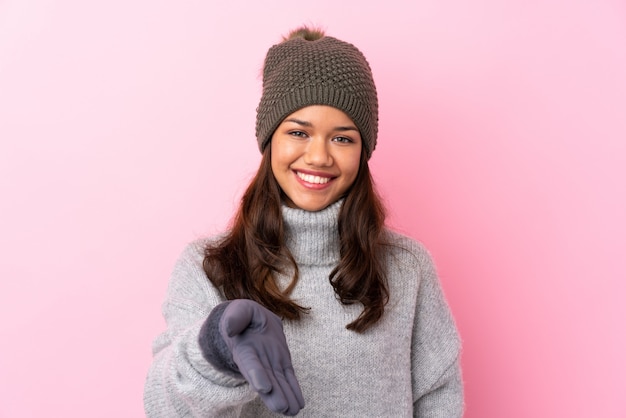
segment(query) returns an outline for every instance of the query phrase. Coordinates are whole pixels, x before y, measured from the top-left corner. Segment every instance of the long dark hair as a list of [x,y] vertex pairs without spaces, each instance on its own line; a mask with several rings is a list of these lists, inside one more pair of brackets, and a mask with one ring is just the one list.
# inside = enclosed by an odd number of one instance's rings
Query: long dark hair
[[[220,242],[206,246],[203,267],[210,281],[223,292],[227,299],[247,298],[256,301],[285,319],[299,319],[308,309],[292,301],[289,296],[298,281],[298,266],[285,244],[284,227],[281,211],[282,192],[272,172],[270,155],[271,147],[267,145],[258,171],[242,197],[240,206],[233,219],[231,229]],[[347,192],[338,217],[338,226],[340,241],[340,261],[328,277],[340,302],[347,305],[361,302],[363,310],[356,320],[347,325],[347,329],[362,333],[382,317],[389,295],[385,267],[384,232],[385,210],[380,198],[376,193],[369,169],[366,153],[362,152],[359,170],[354,183]],[[289,266],[293,269],[292,281],[286,289],[281,290],[275,280],[274,273],[284,273]]]

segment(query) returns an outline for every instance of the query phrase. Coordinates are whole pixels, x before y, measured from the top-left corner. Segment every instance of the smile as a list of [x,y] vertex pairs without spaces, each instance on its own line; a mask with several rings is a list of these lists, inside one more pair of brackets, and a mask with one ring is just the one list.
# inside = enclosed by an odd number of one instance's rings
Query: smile
[[296,172],[297,176],[302,180],[308,183],[315,184],[324,184],[328,183],[331,179],[330,177],[323,177],[306,174],[298,172]]

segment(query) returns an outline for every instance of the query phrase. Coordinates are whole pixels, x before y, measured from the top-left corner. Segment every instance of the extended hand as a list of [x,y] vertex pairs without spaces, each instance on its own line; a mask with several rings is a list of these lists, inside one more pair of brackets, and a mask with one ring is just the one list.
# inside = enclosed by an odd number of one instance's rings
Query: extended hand
[[304,399],[291,362],[290,354],[284,334],[281,319],[276,315],[256,302],[245,299],[237,299],[230,302],[224,311],[219,324],[220,333],[229,348],[241,374],[258,393],[266,405],[270,410],[292,416],[297,414],[304,406]]

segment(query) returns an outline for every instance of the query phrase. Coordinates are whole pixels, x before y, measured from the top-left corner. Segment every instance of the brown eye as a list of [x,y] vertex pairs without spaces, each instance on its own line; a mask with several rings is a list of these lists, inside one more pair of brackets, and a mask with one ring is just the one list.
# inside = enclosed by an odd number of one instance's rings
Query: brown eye
[[295,137],[304,138],[307,136],[306,133],[305,133],[301,131],[290,131],[289,134],[290,135]]
[[351,139],[347,137],[336,137],[332,139],[334,142],[345,143],[352,143],[355,142]]

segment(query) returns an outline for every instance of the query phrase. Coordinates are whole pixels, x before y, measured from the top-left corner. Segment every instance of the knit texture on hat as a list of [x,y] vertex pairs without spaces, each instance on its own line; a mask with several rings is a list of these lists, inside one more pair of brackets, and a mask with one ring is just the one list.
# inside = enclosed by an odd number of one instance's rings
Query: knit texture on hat
[[339,109],[348,114],[359,130],[369,159],[375,148],[378,130],[378,103],[376,90],[370,67],[364,56],[355,46],[332,37],[326,36],[312,41],[301,38],[293,38],[271,47],[266,56],[263,73],[263,93],[257,111],[256,132],[259,148],[262,152],[269,142],[274,132],[285,117],[299,109],[311,105],[328,105]]

